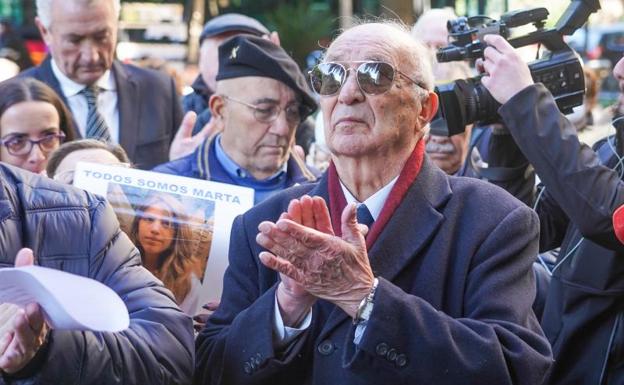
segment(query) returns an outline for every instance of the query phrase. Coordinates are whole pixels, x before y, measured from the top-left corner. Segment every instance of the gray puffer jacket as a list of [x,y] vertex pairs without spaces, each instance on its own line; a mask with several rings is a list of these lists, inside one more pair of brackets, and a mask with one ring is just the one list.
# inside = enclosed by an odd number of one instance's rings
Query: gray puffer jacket
[[179,310],[171,295],[154,276],[141,266],[139,253],[124,233],[120,231],[118,222],[110,206],[101,198],[12,167],[0,163],[0,267],[13,266],[17,251],[25,246],[33,249],[37,264],[92,278],[110,287],[122,298],[130,313],[130,328],[123,332],[111,333],[52,330],[44,347],[25,369],[13,376],[0,375],[0,384],[151,384],[188,384],[191,380],[194,356],[192,324],[190,318]]

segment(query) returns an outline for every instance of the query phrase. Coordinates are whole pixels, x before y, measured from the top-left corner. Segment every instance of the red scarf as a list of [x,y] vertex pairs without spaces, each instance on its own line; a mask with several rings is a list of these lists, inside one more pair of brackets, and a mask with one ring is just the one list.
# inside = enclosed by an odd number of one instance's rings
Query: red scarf
[[[408,190],[418,175],[420,171],[424,157],[425,142],[422,138],[417,144],[404,166],[383,207],[379,216],[372,226],[366,238],[367,249],[370,250],[375,241],[395,211],[402,201]],[[335,234],[341,237],[341,215],[347,203],[340,184],[339,178],[334,163],[330,162],[328,173],[329,210]]]

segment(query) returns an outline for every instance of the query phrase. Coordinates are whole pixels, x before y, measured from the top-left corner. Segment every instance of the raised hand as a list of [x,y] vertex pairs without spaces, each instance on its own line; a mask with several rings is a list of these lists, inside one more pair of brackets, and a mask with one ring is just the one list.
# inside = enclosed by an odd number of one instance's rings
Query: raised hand
[[192,111],[188,111],[185,115],[181,124],[171,144],[169,152],[169,161],[174,160],[192,153],[203,141],[217,130],[217,126],[215,119],[211,118],[209,122],[203,127],[201,131],[194,135],[192,133],[194,127],[197,119],[197,114]]
[[[316,300],[316,298],[305,290],[305,288],[288,276],[280,272],[280,283],[277,289],[276,295],[283,321],[286,326],[295,326],[300,323]],[[287,211],[280,216],[280,219],[287,219],[308,227],[333,235],[333,231],[328,213],[324,213],[322,209],[325,204],[322,198],[316,197],[303,196],[302,198],[292,200],[289,204]]]
[[528,66],[513,47],[502,37],[497,35],[486,35],[483,40],[489,45],[484,51],[484,60],[478,63],[478,67],[486,73],[481,80],[482,83],[499,103],[504,104],[516,94],[525,88],[534,83]]
[[[282,217],[275,223],[264,221],[259,226],[260,232],[256,238],[258,243],[269,251],[260,253],[260,260],[268,267],[275,270],[288,277],[313,296],[327,300],[342,308],[346,313],[353,317],[361,300],[370,292],[374,279],[368,258],[362,227],[356,222],[356,205],[350,204],[344,210],[341,217],[342,237],[337,237],[333,233],[323,232],[294,220]],[[325,203],[322,199],[322,210],[313,214],[317,227],[330,225],[329,212]],[[307,215],[302,214],[302,221]]]

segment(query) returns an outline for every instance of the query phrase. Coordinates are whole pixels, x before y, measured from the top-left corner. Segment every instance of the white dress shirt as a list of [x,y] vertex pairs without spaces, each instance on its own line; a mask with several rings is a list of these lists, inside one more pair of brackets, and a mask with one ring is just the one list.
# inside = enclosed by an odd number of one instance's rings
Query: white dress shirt
[[[285,326],[282,319],[277,300],[277,295],[276,293],[274,308],[274,342],[277,348],[285,347],[310,326],[312,317],[312,310],[309,311],[305,318],[298,327],[294,328]],[[398,176],[363,202],[358,202],[357,200],[344,185],[341,181],[340,184],[347,203],[365,204],[370,212],[372,217],[376,222],[388,197],[398,178]],[[359,344],[366,328],[366,322],[361,322],[356,328],[354,339],[354,344]]]
[[[118,98],[114,74],[108,69],[96,83],[100,90],[97,100],[97,108],[107,124],[110,135],[113,142],[119,143],[119,111],[117,107]],[[51,63],[52,71],[59,82],[62,91],[67,101],[81,136],[86,137],[86,128],[88,108],[86,97],[81,92],[85,87],[85,85],[77,83],[66,76],[58,67],[52,58]]]

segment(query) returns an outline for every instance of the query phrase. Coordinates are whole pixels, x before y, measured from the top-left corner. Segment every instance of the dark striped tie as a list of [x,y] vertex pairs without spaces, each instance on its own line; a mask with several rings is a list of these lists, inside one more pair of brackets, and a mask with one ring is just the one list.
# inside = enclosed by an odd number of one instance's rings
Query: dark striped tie
[[88,106],[86,130],[86,137],[96,139],[107,142],[111,142],[111,137],[108,128],[104,119],[97,109],[97,98],[99,91],[99,87],[92,85],[84,88],[81,92],[86,98]]

